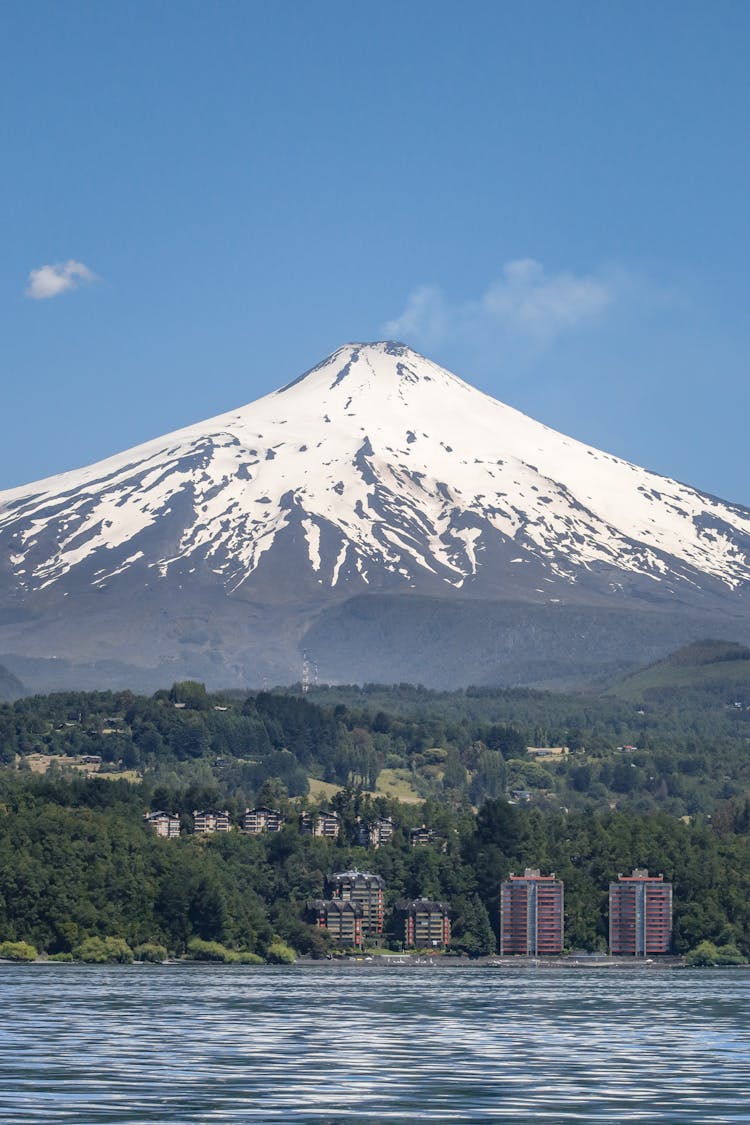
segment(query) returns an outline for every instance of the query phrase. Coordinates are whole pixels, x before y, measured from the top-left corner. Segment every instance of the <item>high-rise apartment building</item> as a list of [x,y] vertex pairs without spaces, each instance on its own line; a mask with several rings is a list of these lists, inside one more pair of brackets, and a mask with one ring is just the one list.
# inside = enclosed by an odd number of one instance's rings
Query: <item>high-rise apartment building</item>
[[648,956],[668,953],[671,945],[672,925],[672,885],[663,881],[663,875],[649,876],[647,869],[634,869],[630,876],[619,875],[617,883],[609,884],[609,938],[610,954],[615,955]]
[[555,874],[542,876],[539,869],[527,868],[522,876],[511,874],[501,887],[500,955],[515,954],[542,956],[561,954],[563,947],[563,918],[564,890],[562,881],[557,880]]

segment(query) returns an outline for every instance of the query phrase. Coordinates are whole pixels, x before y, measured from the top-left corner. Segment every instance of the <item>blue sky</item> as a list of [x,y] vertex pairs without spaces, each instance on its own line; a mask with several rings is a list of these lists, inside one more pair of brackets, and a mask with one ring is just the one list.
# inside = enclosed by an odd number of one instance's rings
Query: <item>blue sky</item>
[[343,342],[398,336],[495,396],[572,435],[714,493],[750,505],[750,468],[745,451],[750,402],[747,268],[750,188],[750,5],[744,2],[466,2],[228,2],[18,3],[5,4],[0,15],[0,212],[3,218],[0,262],[1,490],[79,465],[251,400],[293,378]]

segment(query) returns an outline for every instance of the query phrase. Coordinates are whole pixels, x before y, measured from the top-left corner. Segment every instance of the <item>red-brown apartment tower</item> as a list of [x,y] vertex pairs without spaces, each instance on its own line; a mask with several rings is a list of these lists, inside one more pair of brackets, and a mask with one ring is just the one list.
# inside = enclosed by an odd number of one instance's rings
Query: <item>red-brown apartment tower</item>
[[617,883],[609,884],[609,936],[610,954],[617,955],[644,956],[666,954],[670,951],[672,930],[672,884],[663,882],[663,875],[649,876],[647,869],[634,869],[630,876],[619,875]]
[[561,954],[563,946],[563,916],[564,894],[563,883],[555,878],[555,873],[543,877],[538,869],[527,868],[522,876],[511,874],[501,887],[500,935],[500,955],[517,954],[540,956]]

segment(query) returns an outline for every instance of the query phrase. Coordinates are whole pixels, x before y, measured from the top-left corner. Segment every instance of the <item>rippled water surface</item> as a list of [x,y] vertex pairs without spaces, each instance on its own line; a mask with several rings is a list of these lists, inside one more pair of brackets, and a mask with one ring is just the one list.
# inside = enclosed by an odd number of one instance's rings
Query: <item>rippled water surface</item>
[[484,1122],[750,1122],[750,976],[741,971],[673,971],[658,969],[523,969],[338,966],[281,968],[33,966],[0,966],[0,1120],[4,1122],[143,1123],[276,1122]]

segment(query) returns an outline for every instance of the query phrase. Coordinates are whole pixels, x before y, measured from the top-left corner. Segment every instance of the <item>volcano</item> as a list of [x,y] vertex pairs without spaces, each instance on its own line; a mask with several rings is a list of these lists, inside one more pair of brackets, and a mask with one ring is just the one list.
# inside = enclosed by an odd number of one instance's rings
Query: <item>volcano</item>
[[749,641],[750,512],[569,438],[488,396],[401,343],[348,344],[281,389],[243,407],[140,445],[94,465],[0,493],[0,662],[34,687],[159,686],[190,675],[217,687],[297,680],[306,649],[326,680],[407,680],[442,686],[476,683],[575,684],[660,656],[677,644],[708,635]]

